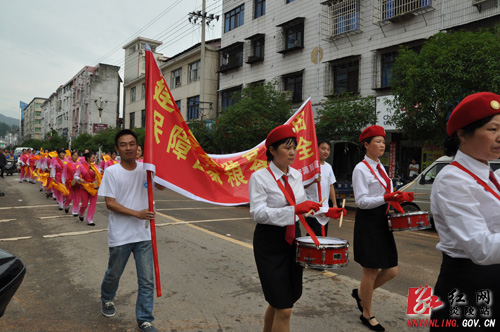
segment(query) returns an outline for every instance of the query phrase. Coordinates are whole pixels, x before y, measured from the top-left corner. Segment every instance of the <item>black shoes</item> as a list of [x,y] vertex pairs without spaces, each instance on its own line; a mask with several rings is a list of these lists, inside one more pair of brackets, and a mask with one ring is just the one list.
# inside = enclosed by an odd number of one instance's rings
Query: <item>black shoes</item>
[[69,209],[65,209],[65,213],[69,213]]
[[361,305],[361,299],[359,297],[358,293],[358,289],[353,289],[352,292],[351,296],[356,300],[358,308],[359,309],[361,313],[363,313],[363,309]]
[[379,324],[375,325],[371,325],[369,321],[375,318],[375,316],[373,316],[368,319],[366,318],[361,314],[360,319],[362,322],[362,323],[373,331],[378,331],[382,332],[386,330],[385,329],[382,325]]

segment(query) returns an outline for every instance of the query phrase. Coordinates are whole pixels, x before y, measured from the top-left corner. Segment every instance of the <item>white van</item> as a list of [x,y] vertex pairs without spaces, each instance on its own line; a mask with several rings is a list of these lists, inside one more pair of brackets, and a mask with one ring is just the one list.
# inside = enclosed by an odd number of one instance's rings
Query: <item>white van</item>
[[20,158],[18,157],[22,154],[22,150],[27,149],[25,150],[30,149],[34,150],[30,147],[18,147],[17,149],[16,147],[14,154],[16,158]]
[[[430,165],[411,182],[397,190],[412,192],[425,195],[416,195],[414,202],[406,202],[401,204],[402,208],[407,212],[424,211],[428,211],[431,217],[430,208],[430,196],[434,180],[439,172],[447,165],[453,161],[452,157],[444,156],[439,158]],[[500,168],[500,159],[490,161],[490,166],[494,171]]]

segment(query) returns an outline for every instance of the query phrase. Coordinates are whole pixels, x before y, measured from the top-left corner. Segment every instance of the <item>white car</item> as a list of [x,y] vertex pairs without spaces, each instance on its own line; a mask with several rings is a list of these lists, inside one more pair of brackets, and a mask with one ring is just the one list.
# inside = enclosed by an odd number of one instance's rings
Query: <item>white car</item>
[[[398,190],[403,191],[412,192],[425,195],[416,195],[414,202],[406,202],[401,204],[402,208],[407,212],[428,211],[431,218],[432,218],[430,210],[430,196],[434,180],[439,172],[447,165],[453,161],[452,157],[444,156],[439,158],[430,165],[411,182],[398,189]],[[493,171],[500,169],[500,159],[489,162]]]

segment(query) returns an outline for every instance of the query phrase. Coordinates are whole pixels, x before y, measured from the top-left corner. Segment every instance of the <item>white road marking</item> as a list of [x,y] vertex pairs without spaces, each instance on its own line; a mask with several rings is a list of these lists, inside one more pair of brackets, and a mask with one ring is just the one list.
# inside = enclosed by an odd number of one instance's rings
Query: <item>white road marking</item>
[[29,239],[33,238],[30,236],[26,236],[28,237],[24,237],[8,238],[0,239],[0,242],[13,241],[28,239]]
[[0,223],[5,222],[14,221],[18,219],[2,219],[1,221],[0,219]]

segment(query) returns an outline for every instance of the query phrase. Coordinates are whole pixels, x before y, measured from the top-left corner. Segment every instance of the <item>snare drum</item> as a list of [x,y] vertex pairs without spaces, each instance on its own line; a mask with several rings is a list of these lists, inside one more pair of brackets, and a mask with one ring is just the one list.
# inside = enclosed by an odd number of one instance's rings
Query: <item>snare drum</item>
[[430,219],[427,211],[419,211],[417,212],[411,212],[403,214],[393,214],[389,215],[388,220],[389,229],[393,231],[415,230],[419,230],[431,228]]
[[349,242],[345,240],[329,237],[317,237],[320,244],[317,248],[311,237],[300,237],[296,239],[296,262],[300,265],[305,267],[327,269],[333,269],[347,266],[348,262],[348,252]]

